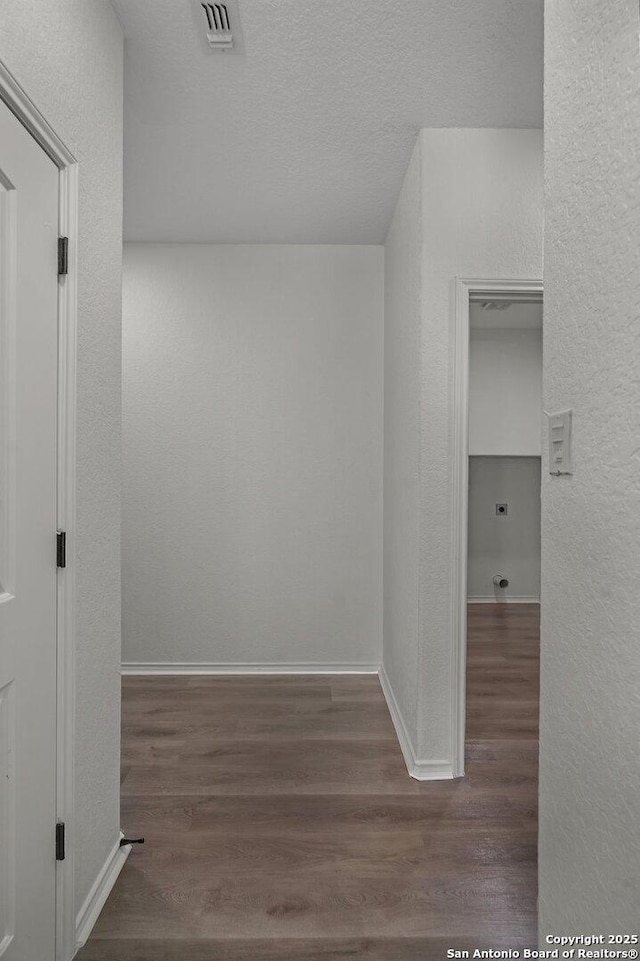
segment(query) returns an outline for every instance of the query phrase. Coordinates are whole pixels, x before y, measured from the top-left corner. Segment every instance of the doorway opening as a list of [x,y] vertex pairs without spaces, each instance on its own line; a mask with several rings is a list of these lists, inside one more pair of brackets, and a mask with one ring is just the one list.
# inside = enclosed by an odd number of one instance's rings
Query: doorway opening
[[530,907],[535,903],[535,868],[537,861],[537,786],[539,699],[540,500],[542,412],[542,300],[510,300],[506,294],[498,299],[471,296],[469,308],[469,434],[467,581],[466,706],[465,759],[468,776],[499,766],[505,793],[526,812],[520,827],[512,832],[526,853],[527,864],[523,869],[523,895]]
[[[467,740],[508,739],[510,721],[522,733],[534,733],[537,746],[537,697],[539,642],[540,527],[540,456],[543,418],[541,388],[542,356],[542,282],[538,280],[456,280],[453,367],[453,471],[454,505],[452,531],[454,564],[452,626],[452,716],[454,776],[464,775]],[[529,712],[517,725],[512,715]]]

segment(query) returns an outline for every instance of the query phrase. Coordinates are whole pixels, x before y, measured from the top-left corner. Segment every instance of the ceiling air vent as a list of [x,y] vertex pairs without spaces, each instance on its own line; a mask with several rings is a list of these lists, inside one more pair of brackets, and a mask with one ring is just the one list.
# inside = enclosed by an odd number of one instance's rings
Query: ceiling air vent
[[222,52],[230,51],[236,53],[240,52],[241,42],[239,17],[235,0],[225,0],[225,2],[197,2],[194,8],[199,18],[200,27],[204,27],[205,36],[209,49]]
[[505,310],[512,306],[512,302],[505,300],[488,300],[482,302],[481,305],[482,309],[486,311],[498,311]]

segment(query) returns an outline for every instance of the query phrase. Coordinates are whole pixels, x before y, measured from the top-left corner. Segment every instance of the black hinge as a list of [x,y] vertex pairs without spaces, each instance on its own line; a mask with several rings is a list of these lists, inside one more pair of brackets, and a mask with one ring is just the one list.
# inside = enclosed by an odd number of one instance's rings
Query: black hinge
[[56,860],[61,861],[65,859],[65,835],[66,831],[64,822],[57,822],[56,825],[55,842]]
[[66,568],[66,531],[57,531],[57,541],[56,564],[58,568]]
[[58,276],[64,276],[68,274],[68,237],[58,237]]

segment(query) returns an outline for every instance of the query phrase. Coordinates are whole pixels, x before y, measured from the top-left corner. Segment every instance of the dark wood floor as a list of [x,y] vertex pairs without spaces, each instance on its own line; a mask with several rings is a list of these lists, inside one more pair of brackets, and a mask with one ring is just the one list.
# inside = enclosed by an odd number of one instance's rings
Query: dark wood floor
[[474,605],[469,609],[467,777],[456,781],[419,783],[409,778],[376,676],[126,678],[123,687],[123,825],[126,832],[146,835],[146,845],[133,851],[87,945],[77,956],[82,961],[329,961],[425,961],[445,959],[447,947],[535,947],[537,778],[538,607],[526,605]]

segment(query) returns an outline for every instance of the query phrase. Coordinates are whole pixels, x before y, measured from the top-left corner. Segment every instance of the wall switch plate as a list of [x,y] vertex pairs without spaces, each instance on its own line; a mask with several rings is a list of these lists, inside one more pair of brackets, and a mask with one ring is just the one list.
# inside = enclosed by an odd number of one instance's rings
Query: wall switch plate
[[553,475],[568,475],[573,473],[572,456],[572,409],[548,414],[549,444],[549,473]]
[[508,503],[496,503],[495,507],[495,511],[497,516],[508,516]]

